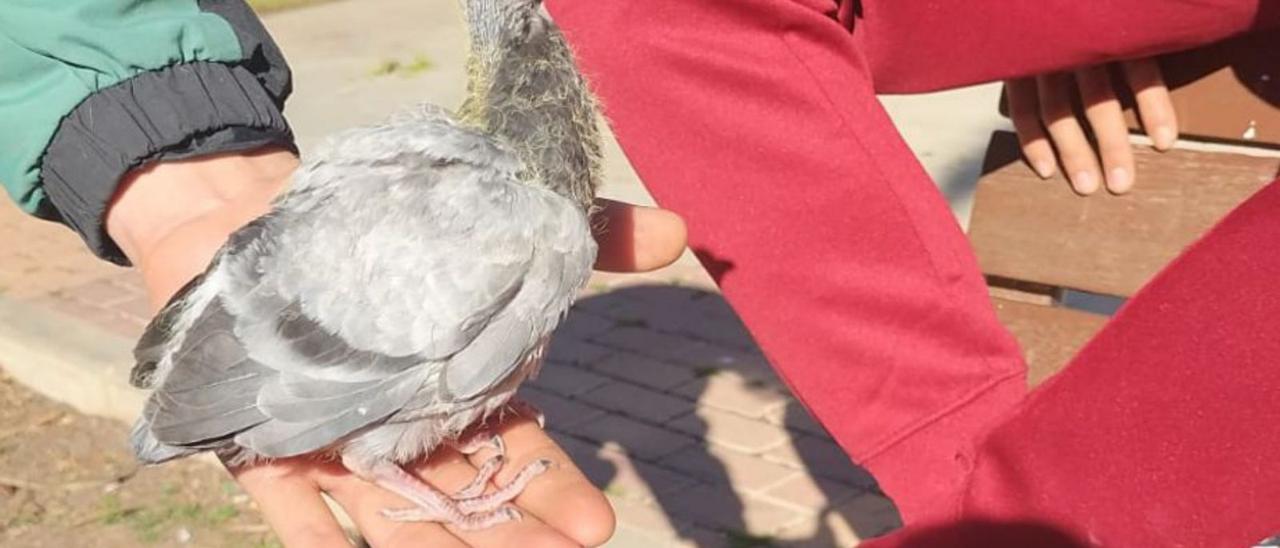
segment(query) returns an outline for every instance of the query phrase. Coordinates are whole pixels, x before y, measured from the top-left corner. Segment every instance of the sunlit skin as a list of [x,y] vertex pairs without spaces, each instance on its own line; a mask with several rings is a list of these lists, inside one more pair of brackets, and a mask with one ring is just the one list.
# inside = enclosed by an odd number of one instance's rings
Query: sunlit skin
[[[380,509],[404,505],[405,501],[350,474],[339,463],[296,458],[232,469],[231,473],[256,502],[265,518],[287,546],[321,547],[350,545],[319,493],[326,492],[348,511],[364,536],[375,547],[432,546],[570,546],[602,544],[613,533],[614,517],[609,503],[533,420],[514,416],[498,428],[506,442],[508,462],[495,480],[502,485],[523,465],[539,458],[550,458],[559,466],[539,477],[515,500],[525,519],[482,531],[455,531],[435,523],[389,521],[378,514]],[[138,170],[125,179],[107,214],[107,231],[142,274],[154,312],[184,284],[207,267],[214,254],[232,232],[268,210],[271,199],[284,190],[299,160],[287,150],[266,150],[165,163]],[[677,259],[686,246],[684,221],[669,211],[600,200],[597,240],[601,247],[596,269],[617,272],[641,272],[661,268]],[[412,468],[426,481],[448,492],[460,487],[476,474],[476,467],[488,456],[484,451],[467,457],[445,448]]]

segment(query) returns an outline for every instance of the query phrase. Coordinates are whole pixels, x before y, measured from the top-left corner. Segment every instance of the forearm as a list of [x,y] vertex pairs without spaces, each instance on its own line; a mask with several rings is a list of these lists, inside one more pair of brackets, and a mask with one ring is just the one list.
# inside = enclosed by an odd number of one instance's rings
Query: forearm
[[165,162],[132,172],[124,178],[109,207],[106,218],[106,231],[128,258],[142,273],[153,309],[158,309],[184,284],[206,268],[215,253],[231,233],[267,211],[272,199],[286,187],[298,160],[291,152],[276,147],[242,153],[226,154],[185,161]]

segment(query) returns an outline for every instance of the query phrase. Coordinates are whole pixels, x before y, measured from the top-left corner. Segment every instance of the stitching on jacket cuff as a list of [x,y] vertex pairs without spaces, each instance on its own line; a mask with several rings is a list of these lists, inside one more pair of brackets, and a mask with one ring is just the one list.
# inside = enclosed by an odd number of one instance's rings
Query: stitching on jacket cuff
[[171,66],[162,70],[144,73],[92,94],[63,119],[41,161],[41,180],[48,198],[65,224],[78,232],[95,255],[117,264],[128,265],[128,260],[105,232],[105,210],[124,174],[148,162],[246,150],[274,144],[293,148],[293,135],[276,102],[251,71],[239,65],[199,62]]

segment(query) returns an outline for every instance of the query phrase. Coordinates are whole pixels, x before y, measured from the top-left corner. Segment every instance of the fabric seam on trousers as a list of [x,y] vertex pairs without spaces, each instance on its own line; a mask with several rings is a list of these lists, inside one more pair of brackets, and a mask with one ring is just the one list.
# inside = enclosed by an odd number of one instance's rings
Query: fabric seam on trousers
[[[982,384],[977,388],[941,406],[940,410],[929,414],[901,429],[898,433],[888,434],[868,444],[867,456],[858,458],[864,462],[870,460],[901,442],[915,433],[938,421],[997,386],[1006,382],[1011,378],[1026,374],[1021,370],[1017,370],[998,376]],[[792,46],[789,39],[791,31],[784,28],[779,39],[798,64],[802,67],[839,121],[840,125],[846,128],[846,132],[865,152],[868,148],[862,145],[860,137],[838,107],[812,69]],[[925,251],[933,275],[939,279],[946,280],[939,270],[916,225],[915,218],[904,210],[903,215],[908,219],[915,237]],[[892,184],[879,165],[872,156],[871,164],[897,198],[898,208],[902,207],[902,196]],[[986,356],[979,358],[989,372],[1001,371]],[[948,296],[944,294],[938,297]]]

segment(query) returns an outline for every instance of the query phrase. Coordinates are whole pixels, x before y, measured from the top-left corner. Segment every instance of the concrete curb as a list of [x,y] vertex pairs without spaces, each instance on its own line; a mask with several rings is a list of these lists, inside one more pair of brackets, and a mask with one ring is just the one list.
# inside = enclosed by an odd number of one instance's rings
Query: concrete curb
[[[68,405],[84,414],[113,419],[131,425],[142,410],[147,393],[130,385],[128,381],[130,371],[134,363],[132,351],[135,342],[125,337],[109,333],[85,321],[37,305],[0,296],[0,357],[4,371],[26,387],[46,397]],[[325,501],[351,538],[359,538],[355,524],[338,504],[326,496]],[[217,458],[208,452],[191,457],[210,466],[222,467]]]
[[70,406],[83,413],[131,423],[142,409],[145,393],[128,385],[128,375],[133,364],[132,351],[133,342],[121,336],[109,333],[85,321],[27,302],[0,297],[0,359],[6,372],[24,385],[45,396]]

